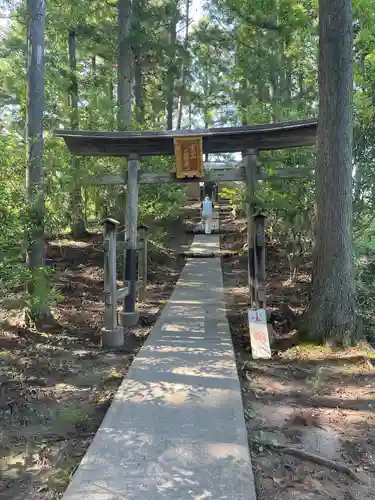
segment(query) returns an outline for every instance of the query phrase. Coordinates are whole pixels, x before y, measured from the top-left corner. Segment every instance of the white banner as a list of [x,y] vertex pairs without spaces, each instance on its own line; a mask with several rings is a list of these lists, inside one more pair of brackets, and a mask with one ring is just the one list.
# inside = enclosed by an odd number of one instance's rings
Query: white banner
[[266,313],[265,309],[250,309],[248,312],[249,327],[252,355],[253,359],[271,359],[271,352],[267,324]]

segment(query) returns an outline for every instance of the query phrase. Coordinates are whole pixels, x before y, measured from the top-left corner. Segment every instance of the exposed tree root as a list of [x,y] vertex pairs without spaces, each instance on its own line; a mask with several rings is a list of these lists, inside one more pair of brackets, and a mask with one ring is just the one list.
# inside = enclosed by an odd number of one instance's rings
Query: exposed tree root
[[260,445],[266,447],[275,449],[283,453],[307,460],[334,470],[338,472],[344,473],[357,483],[362,484],[365,482],[364,479],[357,474],[349,467],[339,462],[334,461],[313,453],[308,452],[302,449],[292,447],[288,447],[276,442],[272,442],[260,440],[256,440],[255,442]]
[[88,433],[71,434],[65,435],[67,436],[62,436],[48,435],[44,436],[44,440],[47,444],[45,445],[47,446],[52,443],[56,443],[64,441],[75,440],[82,440],[90,438],[95,436],[96,432],[86,432]]

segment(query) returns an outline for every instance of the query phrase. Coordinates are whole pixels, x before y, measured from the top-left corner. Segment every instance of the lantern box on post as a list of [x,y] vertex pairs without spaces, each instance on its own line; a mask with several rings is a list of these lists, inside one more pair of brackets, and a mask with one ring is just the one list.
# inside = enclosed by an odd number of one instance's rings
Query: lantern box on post
[[256,236],[255,241],[255,245],[258,247],[265,247],[265,222],[267,218],[267,215],[263,212],[260,211],[253,215],[253,216],[255,228],[255,234]]
[[148,239],[149,227],[146,225],[142,223],[137,226],[138,234],[138,249],[141,250],[143,249],[145,240],[147,240]]
[[176,161],[176,179],[191,178],[200,178],[204,176],[203,153],[203,146],[202,137],[173,137]]

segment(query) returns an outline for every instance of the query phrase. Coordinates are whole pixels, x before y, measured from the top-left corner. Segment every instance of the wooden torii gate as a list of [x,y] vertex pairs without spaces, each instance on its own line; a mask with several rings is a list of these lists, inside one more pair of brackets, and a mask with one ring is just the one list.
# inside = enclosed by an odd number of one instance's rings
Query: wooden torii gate
[[[128,171],[123,174],[112,174],[88,180],[92,184],[127,184],[127,198],[125,244],[125,255],[126,269],[124,279],[124,288],[116,294],[117,299],[123,299],[123,308],[115,322],[113,314],[117,312],[112,296],[112,319],[106,327],[105,343],[109,346],[123,344],[123,327],[135,325],[138,321],[139,316],[136,310],[137,227],[138,221],[138,196],[139,184],[176,182],[245,181],[247,188],[248,216],[248,261],[249,307],[264,307],[265,301],[264,283],[265,273],[264,255],[257,255],[256,246],[256,229],[263,226],[262,215],[254,213],[254,195],[257,181],[261,179],[298,177],[307,173],[306,169],[277,169],[271,176],[262,171],[257,160],[259,151],[263,151],[314,145],[316,140],[317,119],[249,126],[177,131],[132,132],[98,132],[58,130],[55,136],[63,138],[70,152],[79,156],[126,157],[128,161]],[[229,169],[207,170],[201,178],[177,178],[176,172],[159,173],[143,171],[140,167],[142,157],[149,156],[175,155],[174,139],[189,138],[202,138],[203,154],[242,152],[243,161],[239,164],[229,164]],[[109,220],[107,230],[113,229],[114,221]]]

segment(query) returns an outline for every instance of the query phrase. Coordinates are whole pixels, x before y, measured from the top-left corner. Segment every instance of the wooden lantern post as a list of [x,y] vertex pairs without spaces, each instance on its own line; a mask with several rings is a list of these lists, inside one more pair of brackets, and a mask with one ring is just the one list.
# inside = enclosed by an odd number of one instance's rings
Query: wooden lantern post
[[148,241],[149,227],[143,223],[138,226],[140,244],[139,248],[138,263],[138,272],[140,284],[139,295],[139,300],[144,300],[145,298],[147,287],[148,265]]
[[117,298],[119,293],[126,293],[126,290],[117,290],[116,273],[116,228],[119,222],[109,217],[102,221],[103,229],[104,268],[104,296],[105,308],[104,321],[105,325],[101,332],[101,342],[103,347],[118,347],[123,345],[124,341],[124,335],[123,328],[117,324]]
[[254,222],[255,244],[255,262],[256,274],[255,278],[256,298],[256,302],[257,308],[261,308],[266,309],[266,294],[265,290],[266,272],[266,256],[265,227],[266,215],[262,212],[258,212],[253,217]]
[[253,149],[249,149],[244,152],[243,156],[245,171],[245,178],[247,194],[247,235],[248,257],[248,275],[249,297],[249,307],[251,308],[256,307],[256,303],[257,299],[256,294],[256,270],[255,247],[255,241],[253,215],[255,209],[254,202],[254,198],[257,170],[257,151]]

